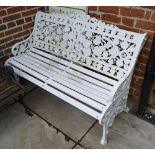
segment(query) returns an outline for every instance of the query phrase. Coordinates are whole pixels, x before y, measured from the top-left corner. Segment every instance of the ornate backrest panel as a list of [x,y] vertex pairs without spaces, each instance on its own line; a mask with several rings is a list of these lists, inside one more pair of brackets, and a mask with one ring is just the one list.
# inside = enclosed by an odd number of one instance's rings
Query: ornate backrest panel
[[144,35],[139,34],[118,29],[118,28],[112,25],[105,24],[105,23],[94,18],[91,18],[87,15],[85,19],[76,18],[72,18],[65,15],[52,14],[48,14],[39,12],[36,19],[34,36],[34,40],[33,47],[41,49],[79,64],[94,70],[102,73],[116,79],[120,79],[126,72],[130,67],[131,64],[134,63],[138,55],[140,42],[142,42]]

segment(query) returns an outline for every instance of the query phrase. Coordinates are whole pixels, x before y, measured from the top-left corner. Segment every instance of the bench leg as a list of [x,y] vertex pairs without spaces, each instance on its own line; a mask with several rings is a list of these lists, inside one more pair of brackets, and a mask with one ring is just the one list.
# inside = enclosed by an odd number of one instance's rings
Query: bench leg
[[103,126],[103,133],[102,138],[100,142],[102,145],[106,145],[107,143],[107,138],[108,130],[107,132],[108,129],[106,125],[104,123]]

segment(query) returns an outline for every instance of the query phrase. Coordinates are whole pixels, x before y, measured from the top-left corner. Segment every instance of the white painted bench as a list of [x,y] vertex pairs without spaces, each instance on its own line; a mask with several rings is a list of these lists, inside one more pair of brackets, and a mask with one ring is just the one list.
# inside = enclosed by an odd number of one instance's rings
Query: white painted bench
[[103,127],[103,135],[101,140],[101,144],[106,144],[107,140],[108,127],[111,126],[114,119],[117,114],[127,109],[127,100],[130,83],[136,61],[139,54],[146,40],[146,34],[140,34],[123,30],[120,29],[112,25],[105,24],[105,23],[94,18],[87,16],[80,18],[80,16],[69,17],[65,14],[59,15],[55,13],[51,14],[40,12],[38,12],[36,16],[34,30],[30,37],[24,41],[15,44],[12,49],[13,57],[7,60],[5,65],[12,66],[16,74],[32,82],[42,88],[55,95],[74,106],[98,120]]

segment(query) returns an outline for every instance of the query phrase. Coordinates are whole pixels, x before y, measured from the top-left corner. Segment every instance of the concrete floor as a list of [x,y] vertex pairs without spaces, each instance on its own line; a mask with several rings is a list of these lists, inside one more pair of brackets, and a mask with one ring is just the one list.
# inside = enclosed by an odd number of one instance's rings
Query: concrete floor
[[[65,102],[60,99],[41,89],[37,88],[25,97],[24,100],[29,111],[26,113],[24,108],[22,104],[17,103],[11,106],[0,113],[0,148],[49,148],[53,149],[66,148],[73,148],[77,149],[86,148],[117,148],[115,149],[123,148],[155,148],[155,126],[152,125],[144,121],[129,113],[128,114],[124,113],[120,114],[116,119],[112,127],[109,131],[108,144],[105,146],[100,145],[100,139],[102,135],[102,128],[95,119],[91,117]],[[31,117],[28,115],[34,115]]]

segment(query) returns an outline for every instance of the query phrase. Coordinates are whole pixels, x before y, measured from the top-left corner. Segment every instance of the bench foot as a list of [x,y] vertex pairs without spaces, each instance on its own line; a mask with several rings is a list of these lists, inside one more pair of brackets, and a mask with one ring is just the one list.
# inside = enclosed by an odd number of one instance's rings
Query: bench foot
[[108,130],[106,126],[107,125],[103,125],[103,133],[102,138],[100,142],[102,145],[106,145],[107,143],[107,138]]
[[100,145],[106,145],[107,143],[107,139],[105,140],[106,139],[101,139],[100,143],[102,144]]

